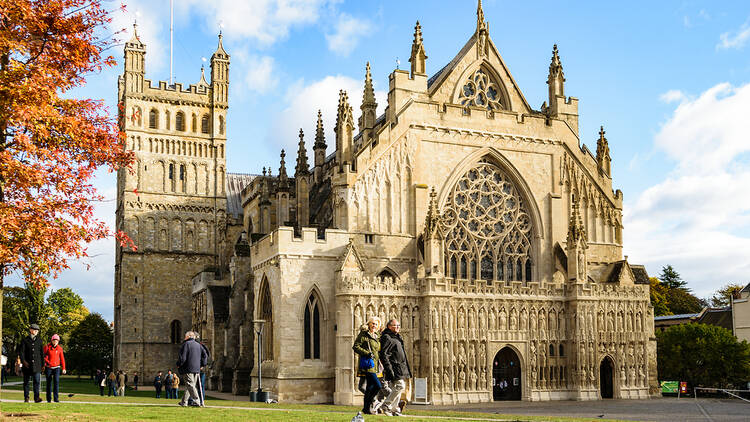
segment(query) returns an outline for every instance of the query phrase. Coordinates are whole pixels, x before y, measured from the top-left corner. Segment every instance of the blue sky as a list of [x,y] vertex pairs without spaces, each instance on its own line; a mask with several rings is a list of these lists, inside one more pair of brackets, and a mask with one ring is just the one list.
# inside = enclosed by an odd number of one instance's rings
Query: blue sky
[[[746,128],[750,104],[750,4],[745,1],[634,1],[630,2],[574,1],[519,2],[484,0],[484,11],[492,38],[529,103],[536,109],[547,99],[546,78],[553,44],[558,44],[566,78],[566,94],[579,98],[581,140],[594,151],[600,125],[604,125],[611,148],[614,186],[624,192],[624,250],[631,263],[644,263],[651,275],[657,275],[663,265],[672,264],[699,296],[706,297],[727,282],[750,283],[750,137]],[[429,1],[283,0],[208,1],[175,0],[174,64],[176,81],[187,84],[199,81],[200,67],[216,48],[218,30],[223,30],[225,47],[231,56],[228,131],[229,171],[256,173],[269,164],[277,173],[279,149],[296,150],[298,128],[303,127],[310,147],[317,109],[323,109],[330,149],[338,89],[348,89],[356,114],[361,97],[365,63],[370,60],[379,107],[382,112],[389,74],[399,62],[406,69],[416,19],[422,24],[429,75],[437,71],[455,55],[473,33],[476,23],[476,0]],[[128,28],[119,38],[129,38],[133,20],[137,20],[140,38],[147,44],[146,75],[153,81],[169,79],[169,0],[126,0],[127,12],[116,14],[111,29]],[[90,246],[89,272],[78,263],[52,283],[52,288],[71,287],[83,296],[88,307],[111,320],[113,312],[113,241],[101,241]],[[123,68],[119,66],[89,77],[87,85],[70,94],[103,99],[115,110],[116,81]],[[115,197],[115,175],[104,172],[95,181],[101,192],[110,199]],[[115,219],[112,200],[99,206],[96,213],[110,224]],[[116,47],[115,58],[122,58],[122,47]]]

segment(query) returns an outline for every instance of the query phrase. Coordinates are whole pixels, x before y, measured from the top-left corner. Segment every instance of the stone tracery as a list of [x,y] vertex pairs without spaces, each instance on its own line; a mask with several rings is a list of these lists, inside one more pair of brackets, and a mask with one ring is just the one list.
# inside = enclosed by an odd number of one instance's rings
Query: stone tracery
[[459,95],[459,101],[461,105],[467,107],[471,106],[485,108],[491,111],[501,110],[507,108],[502,100],[502,93],[500,85],[493,80],[481,67],[472,74],[462,88]]

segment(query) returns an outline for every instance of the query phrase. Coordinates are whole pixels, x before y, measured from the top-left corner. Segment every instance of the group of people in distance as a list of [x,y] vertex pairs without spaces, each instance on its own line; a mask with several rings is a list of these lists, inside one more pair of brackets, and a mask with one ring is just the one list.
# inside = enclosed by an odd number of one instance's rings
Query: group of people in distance
[[18,350],[18,355],[23,375],[24,402],[30,402],[29,382],[32,381],[35,403],[43,402],[40,393],[41,372],[44,371],[46,376],[46,402],[59,402],[59,383],[60,375],[66,373],[65,359],[62,346],[58,345],[61,337],[57,334],[52,335],[49,343],[43,346],[39,335],[40,327],[36,324],[29,324],[29,335],[22,340]]
[[364,395],[364,400],[362,412],[366,414],[373,414],[382,413],[389,416],[400,416],[406,401],[399,400],[406,387],[406,382],[412,375],[400,331],[400,322],[394,318],[390,320],[383,331],[379,332],[381,322],[379,318],[374,316],[369,318],[367,325],[362,327],[354,342],[353,349],[359,357],[358,374],[360,378],[359,389]]

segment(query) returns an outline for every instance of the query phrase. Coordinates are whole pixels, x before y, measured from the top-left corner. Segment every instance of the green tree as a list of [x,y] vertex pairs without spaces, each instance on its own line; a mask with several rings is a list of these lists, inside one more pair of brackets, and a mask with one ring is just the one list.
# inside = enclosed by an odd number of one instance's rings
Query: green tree
[[82,321],[85,316],[89,314],[88,310],[84,305],[83,299],[70,288],[63,288],[51,292],[46,300],[50,315],[49,334],[58,333],[62,338],[62,342],[66,343],[73,328]]
[[728,306],[730,303],[730,297],[736,292],[740,291],[744,286],[739,284],[733,283],[729,283],[718,290],[710,299],[711,306],[715,307],[719,307]]
[[689,292],[681,288],[669,288],[666,294],[668,305],[671,313],[676,315],[682,314],[699,313],[707,304],[705,301],[695,296]]
[[113,334],[109,326],[99,313],[92,313],[88,315],[72,330],[66,354],[68,366],[79,375],[84,374],[90,375],[94,373],[96,369],[104,369],[112,366],[112,354]]
[[730,330],[717,326],[691,323],[682,325],[673,326],[662,332],[657,332],[657,353],[658,375],[660,380],[671,380],[686,381],[693,386],[715,387],[720,388],[732,386],[750,379],[750,345],[745,341],[739,342]]
[[50,311],[45,301],[46,288],[38,289],[30,283],[26,283],[24,287],[12,287],[3,289],[4,305],[2,313],[3,323],[3,341],[8,341],[12,344],[6,345],[7,350],[14,351],[22,338],[28,334],[28,328],[30,324],[35,323],[41,327],[40,333],[43,337],[48,335],[50,324]]
[[668,265],[664,267],[663,266],[661,274],[658,276],[659,280],[670,288],[682,288],[689,291],[689,290],[686,286],[687,282],[682,279],[680,275],[671,265]]
[[654,308],[654,315],[657,316],[672,315],[673,313],[670,309],[667,294],[669,289],[654,277],[649,278],[650,284],[650,299],[651,303]]

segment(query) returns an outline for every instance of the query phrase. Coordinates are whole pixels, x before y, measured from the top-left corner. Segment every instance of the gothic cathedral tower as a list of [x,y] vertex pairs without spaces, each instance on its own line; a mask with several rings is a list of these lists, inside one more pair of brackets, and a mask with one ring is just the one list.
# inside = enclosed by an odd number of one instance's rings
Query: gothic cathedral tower
[[211,59],[210,84],[206,79],[202,68],[199,82],[186,88],[180,83],[170,85],[161,80],[156,88],[145,77],[145,47],[134,30],[134,36],[124,47],[124,72],[118,82],[119,124],[126,137],[126,147],[134,153],[135,160],[130,169],[121,169],[117,176],[117,195],[116,225],[118,230],[125,230],[137,246],[137,251],[117,246],[115,268],[115,303],[114,368],[151,374],[171,368],[185,331],[191,328],[192,277],[199,272],[218,268],[219,243],[226,225],[226,116],[228,105],[228,76],[229,56],[223,48],[221,34],[216,50]]

